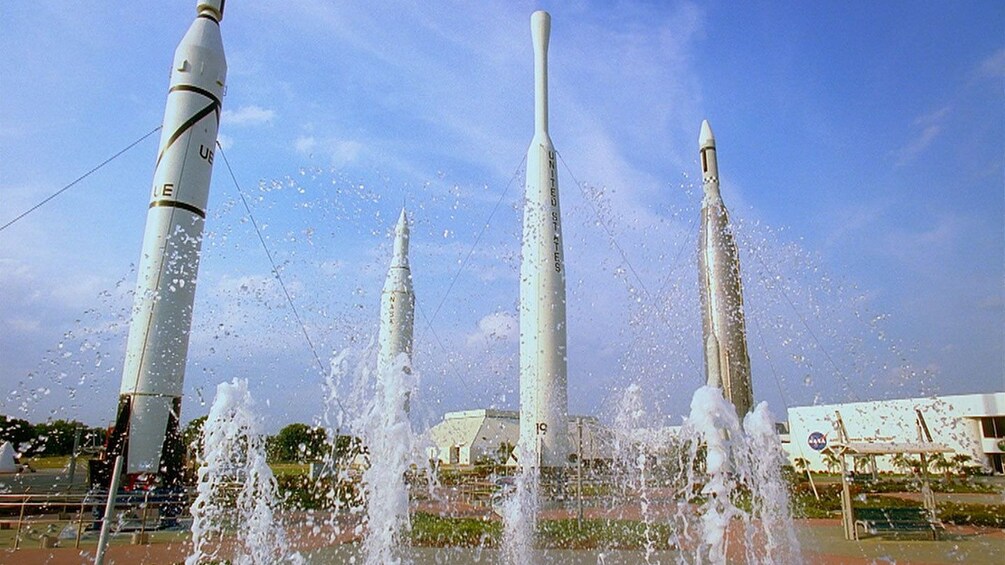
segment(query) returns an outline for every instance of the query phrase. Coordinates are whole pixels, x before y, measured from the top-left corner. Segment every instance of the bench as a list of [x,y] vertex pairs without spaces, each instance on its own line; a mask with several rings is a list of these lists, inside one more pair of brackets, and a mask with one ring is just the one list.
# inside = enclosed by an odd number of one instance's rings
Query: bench
[[889,507],[885,508],[862,508],[854,510],[856,539],[858,539],[858,529],[860,525],[864,532],[873,535],[913,533],[924,533],[930,535],[932,540],[938,539],[939,532],[944,530],[942,523],[938,520],[926,509],[918,507]]

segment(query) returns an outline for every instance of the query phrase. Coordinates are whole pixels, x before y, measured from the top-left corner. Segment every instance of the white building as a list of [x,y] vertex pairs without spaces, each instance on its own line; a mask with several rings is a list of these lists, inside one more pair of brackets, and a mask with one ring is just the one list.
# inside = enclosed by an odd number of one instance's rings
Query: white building
[[[790,442],[783,444],[792,462],[799,458],[807,459],[811,470],[826,471],[825,448],[839,439],[839,421],[844,425],[849,441],[894,444],[917,443],[920,439],[917,421],[919,412],[931,435],[932,442],[951,448],[955,454],[970,456],[972,464],[981,465],[1001,474],[1005,469],[1005,392],[875,401],[788,408],[788,417]],[[878,471],[899,471],[891,454],[876,457]]]
[[[488,409],[448,412],[442,421],[430,430],[430,435],[435,447],[428,448],[428,459],[437,459],[444,464],[465,466],[486,463],[503,464],[509,462],[509,456],[519,437],[519,412]],[[582,429],[582,449],[584,461],[596,459],[600,456],[602,431],[596,418],[587,416],[569,416],[568,424],[570,460],[574,460],[580,448],[580,429]]]

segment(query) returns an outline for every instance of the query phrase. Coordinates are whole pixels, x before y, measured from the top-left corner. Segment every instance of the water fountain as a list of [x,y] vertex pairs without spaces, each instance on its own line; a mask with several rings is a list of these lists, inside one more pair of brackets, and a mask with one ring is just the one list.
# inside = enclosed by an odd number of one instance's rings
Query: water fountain
[[[206,560],[228,559],[238,564],[255,565],[282,562],[296,564],[304,562],[300,555],[291,551],[282,525],[278,519],[279,505],[276,481],[266,461],[265,438],[260,417],[255,412],[255,404],[248,390],[248,381],[235,378],[231,382],[218,385],[216,395],[203,429],[201,462],[196,486],[198,495],[192,506],[192,552],[186,561],[187,565],[195,565]],[[233,543],[224,543],[223,536],[233,531]]]
[[[742,541],[742,559],[750,563],[797,562],[800,556],[787,507],[786,489],[778,472],[782,461],[771,415],[762,402],[740,421],[734,408],[715,387],[700,387],[692,400],[691,413],[673,446],[635,433],[644,425],[646,392],[653,382],[645,381],[627,386],[614,423],[613,467],[626,475],[624,500],[634,496],[644,533],[644,560],[656,561],[658,545],[679,548],[681,561],[721,563],[736,557],[728,551],[733,539]],[[363,516],[358,523],[349,522],[351,532],[362,539],[361,556],[366,563],[398,562],[410,558],[404,549],[410,525],[410,491],[405,476],[418,461],[408,408],[420,382],[407,355],[398,355],[375,370],[362,361],[349,368],[347,351],[335,356],[325,389],[326,400],[322,422],[334,443],[343,431],[361,439],[369,460],[358,479],[363,493],[359,504],[345,504],[333,485],[330,512],[318,521],[317,529],[328,528],[332,544],[344,530],[339,518],[346,514]],[[246,380],[220,384],[206,426],[203,465],[199,472],[198,497],[193,508],[193,553],[188,562],[224,556],[217,541],[230,528],[237,532],[233,560],[250,563],[301,559],[290,550],[278,517],[279,508],[274,477],[265,462],[261,423],[255,415]],[[511,495],[503,505],[502,557],[510,563],[531,563],[539,557],[534,545],[541,510],[540,465],[523,464]],[[658,480],[652,461],[658,453],[676,449],[680,454],[679,474]],[[341,486],[356,481],[343,462],[328,455],[322,474]],[[522,442],[514,453],[518,461],[537,461],[533,442]],[[710,358],[718,358],[723,350],[717,340],[706,340]],[[239,487],[235,500],[227,500],[223,488],[236,479]],[[679,482],[671,498],[661,494],[657,484]],[[723,383],[729,363],[717,364],[714,382]],[[668,497],[676,501],[667,521],[660,506]],[[346,380],[353,380],[353,393],[347,396],[338,393]],[[657,526],[668,521],[675,531],[669,538]],[[737,525],[743,530],[740,536],[729,534]],[[223,509],[237,507],[236,517]],[[650,372],[651,381],[661,376]]]

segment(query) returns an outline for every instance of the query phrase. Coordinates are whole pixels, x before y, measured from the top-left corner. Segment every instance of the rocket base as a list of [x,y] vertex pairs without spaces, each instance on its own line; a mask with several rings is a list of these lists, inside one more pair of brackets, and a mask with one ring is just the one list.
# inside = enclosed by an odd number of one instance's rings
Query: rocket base
[[[175,398],[169,416],[164,440],[161,450],[160,472],[155,474],[147,473],[125,473],[121,489],[125,492],[178,488],[182,487],[184,483],[183,467],[185,450],[180,430],[179,419],[181,399]],[[132,413],[132,397],[128,395],[121,395],[115,424],[109,429],[104,448],[97,458],[88,461],[88,480],[89,490],[107,491],[110,485],[116,457],[120,455],[124,457],[123,469],[128,469],[129,435],[129,424]]]

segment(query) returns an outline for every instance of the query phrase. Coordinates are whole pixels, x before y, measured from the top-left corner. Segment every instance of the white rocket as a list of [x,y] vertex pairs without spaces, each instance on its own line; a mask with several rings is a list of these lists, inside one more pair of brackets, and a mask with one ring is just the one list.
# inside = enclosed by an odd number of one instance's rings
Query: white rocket
[[415,299],[408,259],[409,232],[406,211],[402,209],[395,230],[393,255],[381,297],[381,319],[379,329],[378,369],[381,374],[392,369],[399,355],[404,353],[411,357],[413,341],[414,311]]
[[567,403],[567,342],[565,276],[555,150],[548,132],[547,54],[550,31],[550,14],[537,10],[530,18],[534,52],[535,88],[535,132],[527,155],[526,188],[523,223],[520,298],[520,439],[524,453],[533,453],[542,468],[560,468],[566,465],[568,453]]
[[197,0],[197,16],[175,52],[140,261],[116,422],[109,439],[106,457],[110,460],[126,451],[126,473],[159,475],[163,481],[172,482],[180,474],[182,449],[178,427],[201,244],[227,68],[219,26],[225,0]]
[[703,315],[703,331],[707,385],[721,387],[725,399],[731,401],[741,419],[753,406],[750,363],[747,349],[739,259],[726,208],[720,194],[715,140],[707,120],[702,122],[699,140],[704,195],[702,203],[699,242],[699,274]]

